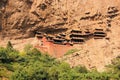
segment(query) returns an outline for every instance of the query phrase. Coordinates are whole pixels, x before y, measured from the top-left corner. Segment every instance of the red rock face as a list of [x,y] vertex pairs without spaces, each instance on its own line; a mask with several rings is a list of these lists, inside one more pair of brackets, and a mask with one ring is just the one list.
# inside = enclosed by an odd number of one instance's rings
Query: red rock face
[[65,45],[55,44],[51,42],[47,41],[48,40],[44,37],[45,38],[39,39],[40,44],[39,42],[39,45],[34,46],[44,53],[48,53],[52,56],[58,58],[64,56],[65,53],[69,50],[73,48],[73,47],[69,45]]

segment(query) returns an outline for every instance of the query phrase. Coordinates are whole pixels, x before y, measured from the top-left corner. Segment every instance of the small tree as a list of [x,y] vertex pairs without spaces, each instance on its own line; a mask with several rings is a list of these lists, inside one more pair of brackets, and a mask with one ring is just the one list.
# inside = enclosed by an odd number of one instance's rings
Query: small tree
[[13,48],[12,44],[9,40],[6,47],[8,50],[12,50]]
[[17,51],[17,50],[13,48],[12,44],[9,40],[6,47],[7,62],[12,62],[16,61],[19,56],[19,51]]

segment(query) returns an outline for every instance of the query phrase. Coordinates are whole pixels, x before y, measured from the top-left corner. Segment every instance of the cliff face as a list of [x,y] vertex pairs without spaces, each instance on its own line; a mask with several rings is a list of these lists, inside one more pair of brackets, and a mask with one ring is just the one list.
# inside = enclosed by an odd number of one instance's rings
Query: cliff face
[[[107,37],[103,39],[97,39],[99,40],[93,39],[93,38],[85,42],[85,44],[81,45],[77,45],[73,46],[73,48],[77,48],[81,50],[77,53],[78,56],[71,55],[65,60],[72,65],[70,66],[75,66],[81,64],[86,66],[89,68],[97,68],[101,71],[107,63],[108,65],[112,59],[119,55],[120,55],[120,41],[119,37],[120,31],[120,4],[120,0],[1,0],[0,3],[0,39],[8,37],[7,38],[7,39],[3,41],[3,40],[0,41],[0,45],[4,44],[2,43],[7,43],[8,38],[16,39],[20,39],[18,40],[12,41],[13,45],[17,48],[19,49],[23,47],[23,44],[26,44],[27,42],[34,43],[34,41],[39,44],[39,41],[37,41],[33,38],[34,39],[29,39],[30,37],[34,37],[36,31],[41,31],[50,34],[54,35],[61,32],[66,33],[72,30],[73,29],[80,29],[84,31],[84,30],[88,29],[92,31],[96,28],[102,28],[106,30],[107,32]],[[20,40],[23,38],[27,38],[29,40]],[[59,55],[61,54],[55,54],[57,55],[55,56]],[[56,52],[56,48],[55,46],[55,50]]]
[[33,37],[35,32],[35,31],[39,30],[48,33],[50,33],[54,31],[55,33],[67,31],[71,29],[77,28],[79,27],[84,29],[85,27],[90,28],[87,26],[93,26],[94,24],[98,24],[97,26],[99,26],[99,24],[97,23],[106,23],[106,21],[105,21],[108,17],[106,16],[107,14],[108,9],[112,7],[116,8],[118,10],[120,9],[119,2],[120,4],[120,0],[2,0],[0,3],[1,4],[0,9],[1,12],[0,13],[1,20],[0,21],[0,29],[2,32],[2,37],[11,37],[18,38]]

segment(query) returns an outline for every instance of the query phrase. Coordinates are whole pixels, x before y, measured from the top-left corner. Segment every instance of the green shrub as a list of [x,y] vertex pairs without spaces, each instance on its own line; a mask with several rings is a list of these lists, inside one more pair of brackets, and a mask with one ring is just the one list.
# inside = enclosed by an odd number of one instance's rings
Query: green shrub
[[77,66],[73,69],[78,73],[88,73],[88,71],[86,67],[82,66]]
[[[5,48],[1,47],[0,48],[0,77],[7,77],[9,80],[9,76],[10,76],[10,80],[119,80],[120,78],[120,57],[118,57],[111,62],[113,63],[109,66],[107,67],[111,69],[108,69],[108,71],[104,72],[101,73],[96,70],[92,71],[87,70],[84,66],[79,66],[72,68],[71,69],[70,65],[64,62],[59,61],[46,54],[43,54],[38,50],[34,48],[30,45],[27,45],[24,49],[24,55],[20,55],[19,56],[20,52],[14,49],[9,42],[9,46]],[[74,49],[73,49],[69,51],[65,54],[67,55],[71,54],[80,50]],[[8,75],[9,71],[10,73],[8,77]]]
[[0,48],[0,61],[2,61],[7,60],[8,56],[7,55],[7,50],[5,48],[1,47]]
[[24,51],[29,54],[29,53],[31,50],[32,48],[33,50],[33,46],[30,44],[26,44],[24,48]]

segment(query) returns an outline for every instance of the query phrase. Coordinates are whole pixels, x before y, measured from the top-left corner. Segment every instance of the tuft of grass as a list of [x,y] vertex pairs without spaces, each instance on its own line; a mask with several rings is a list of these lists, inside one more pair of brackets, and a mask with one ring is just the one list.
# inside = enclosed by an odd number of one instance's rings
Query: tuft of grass
[[72,54],[76,52],[81,51],[77,49],[72,49],[68,51],[65,55],[65,56],[68,55]]

